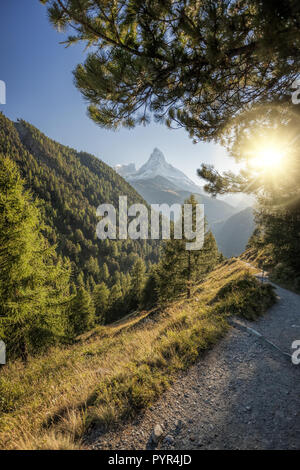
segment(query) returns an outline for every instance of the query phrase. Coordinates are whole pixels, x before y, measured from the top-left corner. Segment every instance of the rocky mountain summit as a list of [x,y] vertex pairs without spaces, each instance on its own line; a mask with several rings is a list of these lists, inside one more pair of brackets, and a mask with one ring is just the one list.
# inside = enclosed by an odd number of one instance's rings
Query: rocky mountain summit
[[135,164],[131,163],[127,165],[116,165],[115,170],[129,182],[152,179],[158,177],[163,177],[176,186],[176,189],[201,194],[202,192],[201,187],[196,184],[181,171],[167,162],[165,156],[158,148],[154,148],[154,149],[147,162],[138,170],[136,170]]

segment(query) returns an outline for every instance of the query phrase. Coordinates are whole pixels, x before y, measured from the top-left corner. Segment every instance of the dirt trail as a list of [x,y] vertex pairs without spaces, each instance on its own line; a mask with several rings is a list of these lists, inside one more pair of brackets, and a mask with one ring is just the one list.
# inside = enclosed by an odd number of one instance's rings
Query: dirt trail
[[241,321],[244,327],[233,326],[224,339],[184,374],[178,377],[171,389],[163,395],[159,401],[134,422],[110,432],[101,435],[95,430],[91,438],[93,449],[139,449],[154,448],[151,438],[151,433],[155,424],[162,424],[164,431],[164,437],[157,445],[157,449],[300,449],[300,366],[293,365],[290,358],[273,347],[262,338],[250,332],[244,326],[253,328],[285,352],[292,353],[291,346],[293,341],[300,338],[300,296],[284,289],[276,286],[279,301],[265,316],[256,322]]

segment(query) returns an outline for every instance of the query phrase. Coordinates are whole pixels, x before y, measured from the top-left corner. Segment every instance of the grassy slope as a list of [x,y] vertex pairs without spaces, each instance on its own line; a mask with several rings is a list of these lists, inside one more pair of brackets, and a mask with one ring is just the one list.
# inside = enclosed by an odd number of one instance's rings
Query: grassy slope
[[134,314],[112,325],[98,328],[80,338],[74,346],[63,349],[53,349],[45,356],[31,359],[26,366],[19,362],[15,362],[2,368],[0,375],[0,446],[6,449],[67,449],[83,447],[81,438],[92,423],[105,426],[130,417],[150,404],[170,385],[178,370],[185,369],[198,358],[202,352],[213,345],[229,328],[226,317],[234,303],[236,313],[238,303],[245,309],[244,294],[239,289],[229,288],[230,296],[224,299],[224,286],[239,280],[249,269],[240,260],[232,260],[217,267],[195,291],[192,300],[183,299],[167,306],[160,311],[146,311]]

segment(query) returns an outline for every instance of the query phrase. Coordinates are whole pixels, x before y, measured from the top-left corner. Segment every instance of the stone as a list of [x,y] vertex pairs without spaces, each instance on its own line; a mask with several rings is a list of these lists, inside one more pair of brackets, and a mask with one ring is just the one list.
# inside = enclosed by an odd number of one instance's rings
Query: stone
[[174,439],[171,435],[167,435],[164,440],[165,443],[169,445],[173,445],[174,443]]
[[157,444],[162,437],[163,435],[163,430],[160,424],[156,424],[154,427],[152,434],[152,440],[154,444]]

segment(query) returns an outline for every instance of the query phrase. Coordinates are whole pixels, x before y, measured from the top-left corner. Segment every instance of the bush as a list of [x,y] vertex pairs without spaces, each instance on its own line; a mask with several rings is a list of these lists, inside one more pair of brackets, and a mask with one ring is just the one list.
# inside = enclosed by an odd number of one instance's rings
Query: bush
[[274,287],[269,284],[261,284],[254,276],[247,274],[242,277],[232,281],[220,289],[215,299],[218,303],[216,310],[217,313],[232,315],[237,315],[245,318],[249,320],[255,320],[276,302],[276,296],[274,291]]
[[280,282],[287,283],[291,283],[291,282],[295,277],[295,273],[291,267],[283,263],[278,263],[275,267],[272,274],[274,278],[278,280]]

